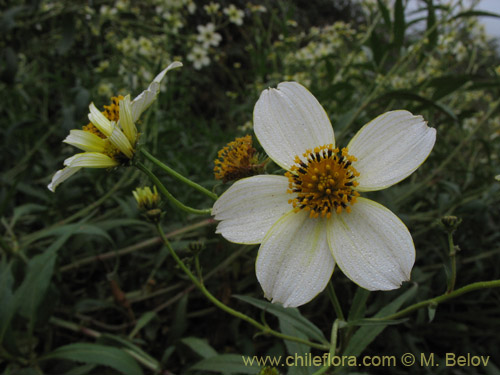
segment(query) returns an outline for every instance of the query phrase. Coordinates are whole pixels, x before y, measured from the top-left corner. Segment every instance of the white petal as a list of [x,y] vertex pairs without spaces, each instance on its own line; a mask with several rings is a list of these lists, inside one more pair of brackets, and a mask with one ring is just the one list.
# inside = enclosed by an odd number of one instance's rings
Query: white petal
[[414,116],[409,111],[398,110],[382,114],[361,128],[348,145],[349,153],[359,160],[352,164],[361,175],[356,180],[360,183],[356,190],[363,191],[371,191],[383,189],[397,183],[411,174],[425,161],[434,145],[436,136],[436,130],[428,127],[426,121],[420,116]]
[[134,123],[137,121],[140,116],[153,102],[156,98],[160,90],[160,83],[168,71],[175,68],[181,67],[182,63],[178,62],[174,62],[157,75],[149,87],[134,99],[131,104],[132,119]]
[[66,180],[81,169],[81,168],[66,167],[66,168],[57,171],[54,175],[52,179],[50,184],[47,186],[50,191],[55,192],[55,190],[59,184],[60,184]]
[[125,155],[131,160],[134,154],[134,150],[130,142],[126,136],[119,127],[115,125],[113,129],[112,133],[108,139],[112,144],[116,147]]
[[99,168],[106,168],[116,166],[119,164],[117,161],[104,154],[95,152],[86,152],[77,154],[69,158],[64,161],[64,165],[70,167],[76,167]]
[[238,243],[253,244],[260,243],[269,229],[279,218],[292,209],[288,201],[292,196],[286,192],[288,188],[288,180],[285,176],[259,175],[237,181],[223,194],[219,198],[213,206],[212,213],[220,222],[217,227],[217,232],[223,235],[227,240]]
[[279,165],[283,168],[289,170],[294,163],[294,159],[297,155],[301,156],[306,150],[327,144],[335,144],[333,129],[326,113],[314,96],[306,88],[295,82],[284,82],[279,84],[277,89],[271,88],[263,91],[254,108],[254,131],[259,141],[268,155]]
[[92,102],[89,106],[90,113],[89,113],[88,117],[91,123],[100,131],[106,136],[110,136],[113,129],[113,128],[110,121],[97,109],[93,103]]
[[73,129],[63,142],[67,143],[81,149],[81,150],[91,152],[102,152],[105,147],[106,141],[95,134],[87,131]]
[[137,129],[132,119],[130,97],[128,94],[124,99],[119,102],[119,123],[124,133],[130,142],[130,143],[135,145],[137,138]]
[[328,246],[326,231],[326,220],[321,218],[310,218],[308,212],[302,211],[297,213],[291,212],[282,217],[267,233],[260,247],[256,263],[256,274],[267,298],[282,304],[286,307],[294,307],[302,305],[308,302],[324,289],[332,274],[335,263]]
[[336,262],[345,275],[361,287],[370,290],[391,290],[399,287],[403,281],[409,280],[412,267],[415,260],[415,250],[412,238],[407,228],[399,218],[385,207],[373,201],[363,198],[358,198],[357,202],[353,205],[351,213],[344,212],[339,215],[333,215],[328,224],[328,242]]

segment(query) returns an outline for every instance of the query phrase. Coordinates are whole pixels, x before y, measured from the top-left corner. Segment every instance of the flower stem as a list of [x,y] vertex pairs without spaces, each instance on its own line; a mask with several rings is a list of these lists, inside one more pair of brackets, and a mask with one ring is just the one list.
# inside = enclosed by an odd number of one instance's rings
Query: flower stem
[[152,171],[150,170],[139,161],[135,161],[135,166],[149,177],[156,186],[161,192],[173,205],[182,210],[189,213],[200,215],[210,214],[212,209],[201,209],[203,210],[193,208],[185,205],[175,198],[165,187]]
[[218,200],[218,196],[214,193],[208,190],[200,185],[185,177],[180,174],[157,159],[147,151],[143,148],[139,149],[145,157],[152,162],[157,166],[173,177],[193,188],[206,195],[214,200]]
[[342,321],[346,321],[341,307],[338,299],[335,292],[331,279],[327,285],[327,292],[330,299],[334,308],[337,318]]
[[[336,352],[337,344],[337,339],[339,327],[340,320],[336,319],[332,327],[330,346],[329,354],[330,354],[329,358],[334,357]],[[331,361],[328,361],[322,368],[317,371],[312,374],[314,375],[321,375],[325,373],[332,365]]]
[[486,281],[473,283],[456,290],[449,293],[414,304],[398,312],[384,317],[378,318],[373,318],[365,319],[368,321],[377,321],[396,320],[408,315],[414,311],[432,304],[436,304],[450,300],[463,294],[471,292],[476,290],[500,287],[500,280],[495,280],[491,281]]
[[323,350],[327,350],[329,349],[328,345],[310,342],[310,341],[296,337],[285,335],[277,331],[273,330],[250,317],[238,311],[227,306],[210,293],[206,288],[203,283],[199,281],[197,277],[193,274],[177,254],[166,237],[160,224],[157,222],[157,229],[160,236],[167,247],[171,255],[180,267],[189,278],[208,300],[222,310],[236,317],[249,323],[259,329],[265,334],[270,334],[282,339],[302,343],[311,347]]

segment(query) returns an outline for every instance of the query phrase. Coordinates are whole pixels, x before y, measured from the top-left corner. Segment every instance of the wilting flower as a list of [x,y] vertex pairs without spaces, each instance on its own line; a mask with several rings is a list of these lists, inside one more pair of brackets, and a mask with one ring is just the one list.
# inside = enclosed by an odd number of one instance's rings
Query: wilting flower
[[404,179],[416,170],[428,156],[435,142],[435,130],[427,126],[423,118],[402,110],[386,112],[362,127],[345,149],[336,148],[332,126],[324,110],[309,90],[294,82],[283,82],[277,88],[263,91],[254,109],[254,130],[261,144],[271,159],[287,171],[285,176],[261,175],[239,180],[216,201],[212,211],[219,223],[217,231],[230,241],[248,244],[261,243],[256,263],[256,273],[266,297],[287,306],[298,306],[308,302],[324,289],[332,274],[335,264],[355,283],[369,290],[390,290],[399,287],[403,281],[408,280],[415,260],[415,249],[411,235],[401,220],[385,207],[371,200],[361,197],[359,193],[384,189]]
[[54,192],[57,186],[82,168],[105,168],[114,167],[126,163],[134,157],[138,134],[135,123],[143,112],[149,107],[156,98],[160,90],[160,82],[169,70],[183,65],[179,62],[174,62],[161,72],[146,89],[131,102],[129,94],[125,97],[121,96],[112,98],[111,106],[105,106],[105,112],[100,112],[92,102],[89,107],[89,116],[90,123],[81,130],[73,129],[63,142],[70,144],[84,151],[74,155],[64,161],[65,168],[56,172],[48,186],[49,190]]
[[263,167],[262,163],[259,163],[258,156],[255,149],[252,144],[252,138],[249,134],[244,137],[236,138],[235,140],[229,143],[222,149],[218,153],[217,158],[214,162],[215,166],[214,171],[215,178],[224,182],[232,181],[255,175]]

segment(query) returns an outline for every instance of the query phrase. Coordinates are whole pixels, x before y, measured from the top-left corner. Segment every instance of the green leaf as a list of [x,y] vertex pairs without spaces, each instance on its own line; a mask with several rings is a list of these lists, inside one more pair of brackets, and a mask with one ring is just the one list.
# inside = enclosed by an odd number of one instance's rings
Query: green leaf
[[136,324],[134,328],[129,335],[130,340],[131,339],[145,326],[153,319],[157,316],[156,312],[152,311],[149,311],[145,313],[138,319]]
[[[310,352],[310,347],[304,344],[285,340],[284,341],[287,351],[290,356],[295,356],[303,358],[307,358],[307,356]],[[306,339],[307,337],[295,327],[291,324],[289,320],[279,318],[280,326],[280,331],[284,334],[301,338]],[[315,369],[314,367],[304,366],[297,366],[288,367],[287,375],[308,375],[313,373]]]
[[392,24],[390,16],[389,10],[386,5],[384,1],[385,0],[377,0],[378,6],[384,20],[386,26],[388,30],[391,30],[392,28]]
[[38,359],[40,360],[59,359],[69,360],[77,362],[107,366],[112,368],[126,375],[142,375],[143,373],[141,369],[133,357],[122,350],[117,348],[97,344],[87,343],[77,343],[60,347],[48,354]]
[[51,228],[37,232],[30,236],[28,241],[22,243],[23,247],[26,247],[30,244],[41,239],[52,236],[58,236],[70,234],[70,235],[79,234],[84,234],[92,236],[98,236],[103,237],[111,243],[113,243],[112,239],[105,230],[96,225],[91,224],[79,223],[75,223],[77,224],[72,224]]
[[427,31],[429,34],[428,39],[429,41],[428,46],[431,50],[435,48],[437,44],[438,38],[438,31],[436,23],[435,6],[434,8],[433,0],[428,0],[428,6],[427,11],[428,9],[427,20]]
[[151,363],[158,367],[160,366],[157,360],[144,351],[139,347],[126,339],[116,335],[104,333],[98,338],[97,343],[107,346],[117,346],[121,348],[127,349],[134,352],[137,357],[142,357],[146,361]]
[[15,313],[17,307],[14,303],[14,297],[12,289],[13,288],[14,280],[12,275],[11,268],[12,263],[7,264],[4,258],[0,264],[0,343],[2,343],[5,334],[10,326],[10,321]]
[[0,342],[2,342],[5,333],[15,313],[19,311],[29,322],[29,333],[33,330],[36,320],[38,306],[44,297],[53,274],[54,266],[57,252],[69,238],[71,234],[67,233],[56,240],[45,252],[34,257],[29,261],[25,277],[21,284],[16,290],[12,298],[7,310],[3,311],[4,316],[0,323]]
[[199,355],[204,359],[214,357],[218,355],[217,351],[210,346],[205,340],[199,338],[193,337],[182,338],[181,342],[187,346],[192,350]]
[[10,225],[14,227],[18,219],[28,214],[33,213],[38,213],[42,211],[46,211],[47,207],[43,205],[31,203],[27,204],[25,204],[21,206],[16,207],[13,214]]
[[434,100],[430,100],[412,92],[405,90],[396,90],[384,94],[377,98],[373,100],[375,101],[385,99],[404,99],[413,101],[417,101],[427,106],[433,107],[437,109],[454,121],[458,121],[457,117],[449,107],[445,105]]
[[393,37],[393,42],[395,46],[398,50],[403,46],[405,33],[405,18],[403,0],[396,0],[394,7],[394,14]]
[[[347,356],[359,356],[372,341],[384,330],[387,325],[385,323],[381,325],[371,325],[363,326],[357,330],[350,340],[348,345],[343,354]],[[417,286],[412,286],[412,287],[393,301],[379,311],[374,317],[378,318],[386,316],[394,313],[403,305],[405,301],[413,297],[417,290]]]
[[261,366],[255,362],[251,365],[244,362],[243,357],[247,357],[252,360],[252,357],[233,354],[223,354],[208,358],[202,360],[191,367],[190,370],[211,371],[211,372],[237,374],[250,374],[255,375],[261,368]]
[[37,311],[40,304],[45,295],[53,274],[55,261],[56,258],[55,253],[47,251],[34,257],[29,261],[27,274],[21,285],[15,293],[15,298],[19,300],[19,314],[29,320],[29,331],[32,332],[35,323]]
[[90,373],[96,366],[97,365],[91,364],[86,364],[88,365],[84,365],[76,367],[70,370],[65,372],[65,375],[86,375]]
[[187,315],[188,293],[181,298],[176,307],[174,318],[171,327],[172,327],[169,333],[168,342],[170,343],[174,343],[182,337],[187,327]]
[[456,19],[464,17],[475,17],[482,16],[500,18],[500,14],[495,13],[491,12],[475,10],[472,10],[468,11],[462,12],[453,17],[452,19]]
[[429,323],[430,323],[434,320],[436,312],[438,305],[439,304],[430,304],[427,308],[429,319]]
[[318,341],[325,344],[330,344],[319,328],[301,315],[298,309],[294,308],[285,308],[280,305],[274,304],[247,296],[235,295],[236,298],[253,305],[276,316],[281,320],[282,319],[288,322],[298,330],[304,334],[310,339]]
[[364,317],[366,306],[366,302],[371,292],[361,287],[358,287],[351,306],[348,317],[348,321],[353,321],[361,319]]
[[404,318],[402,319],[394,320],[390,320],[376,321],[368,319],[362,319],[350,321],[345,325],[349,327],[354,326],[376,326],[395,325],[400,324],[408,320],[408,318]]

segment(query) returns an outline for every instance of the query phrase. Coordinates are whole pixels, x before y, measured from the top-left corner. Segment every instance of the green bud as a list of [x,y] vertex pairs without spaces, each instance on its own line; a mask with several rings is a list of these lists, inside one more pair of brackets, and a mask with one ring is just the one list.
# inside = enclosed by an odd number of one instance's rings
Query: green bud
[[458,227],[461,223],[462,219],[455,216],[445,216],[441,218],[441,222],[445,230],[449,233],[453,233]]

